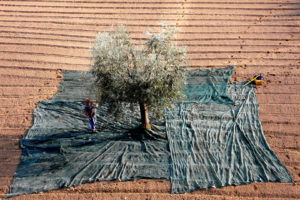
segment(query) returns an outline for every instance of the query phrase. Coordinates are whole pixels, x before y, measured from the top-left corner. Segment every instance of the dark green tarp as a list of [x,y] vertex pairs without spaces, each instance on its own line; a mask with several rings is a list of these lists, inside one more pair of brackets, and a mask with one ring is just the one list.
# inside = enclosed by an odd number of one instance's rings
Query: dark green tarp
[[100,105],[97,110],[97,120],[96,127],[100,131],[96,134],[89,134],[89,124],[83,113],[84,101],[86,97],[92,96],[89,89],[91,85],[88,79],[90,75],[77,72],[65,72],[60,92],[51,100],[39,102],[34,112],[34,122],[31,128],[20,141],[20,145],[23,150],[21,160],[7,197],[23,194],[34,193],[83,184],[89,182],[120,179],[124,181],[145,178],[172,180],[172,193],[183,193],[212,186],[219,187],[229,185],[245,184],[254,181],[264,182],[269,181],[294,182],[288,172],[268,145],[263,133],[258,113],[258,105],[254,88],[250,86],[245,87],[239,83],[226,85],[232,74],[233,68],[205,69],[188,71],[187,86],[184,91],[187,97],[184,102],[176,103],[173,110],[165,109],[163,120],[153,121],[153,131],[149,131],[149,137],[138,140],[131,137],[131,130],[139,125],[139,113],[137,105],[132,108],[124,103],[125,116],[117,120],[107,113],[106,105]]
[[229,96],[228,98],[226,91],[228,82],[231,77],[233,73],[234,67],[229,68],[211,69],[202,69],[190,70],[186,72],[187,78],[186,82],[187,82],[185,89],[183,91],[187,98],[185,100],[186,103],[191,102],[211,103],[215,102],[216,103],[235,104],[234,103]]
[[236,104],[233,106],[228,104],[206,103],[178,104],[173,111],[168,112],[166,119],[166,128],[171,155],[171,173],[172,193],[182,193],[195,190],[199,188],[220,187],[231,185],[238,185],[253,182],[266,182],[270,181],[289,182],[293,181],[287,170],[281,163],[269,146],[264,136],[258,113],[258,104],[254,88],[252,87],[244,87],[242,83],[229,84],[228,93]]

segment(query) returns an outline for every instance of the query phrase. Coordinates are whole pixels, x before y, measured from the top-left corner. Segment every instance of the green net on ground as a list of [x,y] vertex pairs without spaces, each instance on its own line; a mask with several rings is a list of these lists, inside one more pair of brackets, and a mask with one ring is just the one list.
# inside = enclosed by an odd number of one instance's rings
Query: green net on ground
[[286,168],[281,163],[269,146],[264,136],[258,113],[258,105],[254,88],[252,87],[244,87],[243,84],[236,83],[228,85],[228,93],[236,104],[233,106],[228,104],[208,103],[178,104],[173,111],[169,111],[166,117],[166,128],[171,155],[171,173],[172,193],[182,193],[195,190],[199,188],[220,187],[231,185],[237,185],[249,183],[254,181],[259,182],[277,181],[282,182],[293,182]]
[[187,71],[187,84],[183,92],[186,96],[185,103],[191,102],[212,103],[214,102],[216,103],[235,104],[227,95],[226,91],[228,82],[231,77],[233,73],[234,67],[229,68],[213,69],[206,70],[208,69],[201,69],[191,70]]
[[233,68],[209,69],[193,70],[188,72],[187,86],[184,92],[187,97],[184,102],[176,103],[173,110],[166,109],[164,119],[157,121],[151,120],[153,129],[146,138],[133,139],[131,130],[139,125],[139,115],[138,106],[132,108],[124,103],[124,117],[116,119],[107,113],[106,105],[100,105],[97,110],[97,120],[96,127],[100,131],[96,134],[89,134],[89,124],[83,112],[85,98],[92,96],[89,89],[92,85],[85,80],[88,76],[78,72],[65,72],[60,92],[51,100],[39,102],[34,112],[34,122],[31,128],[20,141],[20,145],[23,151],[20,163],[10,189],[9,197],[21,194],[34,193],[83,184],[89,182],[120,179],[124,181],[145,178],[172,180],[172,193],[182,193],[212,186],[219,187],[229,185],[245,184],[254,181],[270,181],[293,182],[292,178],[268,145],[263,133],[258,113],[258,105],[254,89],[250,86],[245,87],[238,83],[226,85],[232,74]]

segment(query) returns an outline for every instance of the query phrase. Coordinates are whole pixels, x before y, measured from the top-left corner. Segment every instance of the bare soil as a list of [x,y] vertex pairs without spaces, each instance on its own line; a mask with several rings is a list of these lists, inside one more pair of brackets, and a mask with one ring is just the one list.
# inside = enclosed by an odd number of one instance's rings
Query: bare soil
[[260,116],[266,139],[281,161],[287,167],[296,183],[255,183],[239,186],[233,186],[217,189],[199,190],[192,193],[176,195],[170,194],[170,182],[161,180],[143,180],[124,182],[99,182],[78,187],[52,191],[45,193],[19,196],[12,199],[175,199],[300,199],[300,58],[300,2],[296,0],[253,0],[249,1],[239,0],[234,1],[222,0],[166,0],[162,1],[138,0],[125,1],[69,0],[44,1],[26,0],[0,1],[0,164],[0,199],[7,194],[20,159],[21,151],[19,147],[19,140],[32,125],[32,112],[39,101],[48,99],[56,93],[62,77],[62,70],[88,70],[90,65],[90,54],[89,49],[97,32],[109,30],[112,24],[126,24],[136,43],[141,44],[145,38],[144,32],[150,27],[153,31],[158,30],[160,20],[166,20],[178,27],[180,32],[176,40],[178,44],[186,45],[191,67],[223,67],[234,64],[236,68],[232,81],[244,81],[259,73],[263,73],[265,77],[265,85],[257,87],[257,94],[260,106]]

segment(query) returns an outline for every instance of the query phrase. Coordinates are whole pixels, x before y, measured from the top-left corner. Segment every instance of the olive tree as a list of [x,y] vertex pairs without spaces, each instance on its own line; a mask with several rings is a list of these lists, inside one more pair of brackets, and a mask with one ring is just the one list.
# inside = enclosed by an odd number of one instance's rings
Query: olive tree
[[97,87],[99,102],[108,104],[109,112],[117,115],[122,112],[122,103],[138,104],[140,108],[141,118],[141,124],[143,128],[151,129],[149,121],[148,112],[150,111],[154,117],[160,117],[164,109],[169,106],[176,100],[185,96],[180,92],[184,86],[185,79],[186,53],[185,48],[177,45],[172,40],[176,33],[176,29],[167,25],[162,25],[162,30],[158,33],[147,33],[147,41],[143,44],[135,45],[124,25],[114,28],[109,31],[97,34],[94,45],[91,49],[92,55],[92,66],[91,71],[95,78],[95,86]]

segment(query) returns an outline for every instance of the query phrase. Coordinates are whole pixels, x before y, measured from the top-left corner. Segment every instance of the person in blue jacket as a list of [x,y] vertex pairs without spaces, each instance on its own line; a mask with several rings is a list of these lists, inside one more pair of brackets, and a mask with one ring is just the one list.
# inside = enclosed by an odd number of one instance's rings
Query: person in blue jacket
[[85,105],[84,112],[86,116],[89,120],[91,128],[91,132],[94,133],[98,132],[97,131],[95,127],[96,119],[96,109],[92,102],[91,102],[88,97],[85,101],[86,104]]

